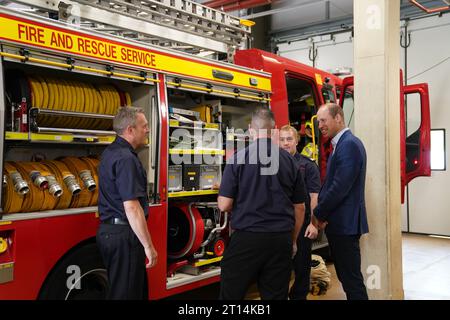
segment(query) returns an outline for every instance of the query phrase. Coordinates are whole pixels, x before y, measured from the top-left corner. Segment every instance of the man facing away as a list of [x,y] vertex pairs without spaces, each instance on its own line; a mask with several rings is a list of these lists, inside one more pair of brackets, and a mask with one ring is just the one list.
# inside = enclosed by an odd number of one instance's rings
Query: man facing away
[[361,258],[359,241],[362,234],[368,233],[368,227],[365,202],[366,153],[362,142],[345,126],[343,109],[332,102],[321,106],[317,113],[318,127],[324,137],[330,137],[333,148],[333,152],[328,159],[326,177],[324,183],[319,193],[318,204],[313,213],[319,227],[325,229],[338,278],[342,284],[348,300],[367,300],[368,296],[361,270]]
[[294,158],[271,141],[271,134],[275,123],[272,112],[266,108],[259,108],[252,114],[251,133],[255,141],[244,149],[239,151],[228,161],[223,174],[218,200],[219,210],[231,212],[230,227],[234,230],[221,262],[221,277],[220,300],[237,300],[244,299],[249,286],[256,280],[262,300],[287,300],[292,264],[291,258],[297,249],[296,242],[304,217],[305,187]]

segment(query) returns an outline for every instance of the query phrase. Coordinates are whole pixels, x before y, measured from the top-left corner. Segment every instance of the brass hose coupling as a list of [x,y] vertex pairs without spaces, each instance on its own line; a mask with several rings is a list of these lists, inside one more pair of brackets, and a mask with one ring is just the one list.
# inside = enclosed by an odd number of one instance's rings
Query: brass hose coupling
[[79,172],[79,175],[83,182],[85,186],[88,190],[92,192],[93,191],[96,189],[96,183],[92,176],[92,175],[90,170],[84,170]]
[[38,171],[31,171],[30,174],[31,179],[36,186],[42,190],[48,189],[49,183],[46,177],[41,175],[42,174]]
[[20,195],[24,195],[28,193],[30,191],[29,187],[27,183],[22,177],[18,171],[10,173],[10,178],[12,179],[16,192],[20,194]]
[[63,180],[64,182],[71,193],[71,194],[75,196],[81,192],[81,188],[76,179],[74,175],[68,175],[63,178]]
[[63,191],[63,190],[61,186],[58,182],[54,176],[50,175],[48,177],[47,175],[49,192],[52,196],[56,197],[60,197],[62,195]]

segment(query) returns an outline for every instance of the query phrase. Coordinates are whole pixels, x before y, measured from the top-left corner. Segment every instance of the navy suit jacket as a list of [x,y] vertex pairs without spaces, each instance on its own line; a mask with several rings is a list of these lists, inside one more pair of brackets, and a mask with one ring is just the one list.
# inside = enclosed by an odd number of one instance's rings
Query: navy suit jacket
[[326,234],[345,235],[360,235],[368,232],[368,226],[365,202],[366,153],[362,142],[349,131],[348,129],[340,138],[333,153],[330,157],[328,161],[326,177],[318,198],[318,204],[314,211],[314,214],[318,219],[329,222],[326,228]]

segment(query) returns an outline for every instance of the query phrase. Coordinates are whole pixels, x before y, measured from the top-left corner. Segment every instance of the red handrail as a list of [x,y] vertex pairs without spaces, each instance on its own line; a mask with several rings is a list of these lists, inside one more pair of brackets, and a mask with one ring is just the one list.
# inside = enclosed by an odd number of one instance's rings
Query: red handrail
[[424,6],[417,1],[415,0],[409,0],[411,3],[427,13],[433,13],[446,11],[450,10],[450,5],[429,9]]

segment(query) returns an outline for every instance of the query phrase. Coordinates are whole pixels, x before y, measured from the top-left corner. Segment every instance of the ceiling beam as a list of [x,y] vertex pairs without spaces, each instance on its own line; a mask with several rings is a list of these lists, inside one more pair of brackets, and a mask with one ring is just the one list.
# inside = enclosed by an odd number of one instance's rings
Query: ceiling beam
[[[272,42],[276,44],[285,42],[303,40],[316,35],[331,33],[344,32],[353,29],[353,15],[348,15],[340,17],[324,20],[320,20],[313,23],[310,23],[268,31]],[[408,0],[402,1],[400,8],[401,10],[401,20],[422,18],[430,16],[411,4]],[[431,7],[433,6],[442,5],[442,0],[423,0],[420,2]],[[325,1],[311,1],[306,4],[322,2],[327,2]],[[285,8],[280,8],[279,12],[274,12],[273,14],[279,13],[285,10]],[[294,6],[287,9],[289,10],[293,10]],[[442,13],[434,13],[437,14],[446,14],[447,12]],[[246,19],[251,18],[251,16],[247,16]]]

